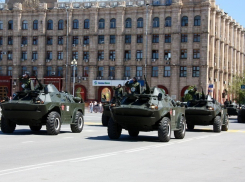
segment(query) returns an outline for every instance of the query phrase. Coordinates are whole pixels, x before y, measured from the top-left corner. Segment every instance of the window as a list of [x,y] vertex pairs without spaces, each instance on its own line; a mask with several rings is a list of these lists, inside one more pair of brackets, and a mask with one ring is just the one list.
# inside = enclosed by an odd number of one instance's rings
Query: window
[[159,55],[158,50],[153,50],[152,53],[152,59],[158,59],[159,57]]
[[110,35],[110,44],[115,44],[116,42],[116,36],[114,35]]
[[58,23],[58,30],[63,30],[64,26],[64,21],[63,20],[59,20]]
[[47,76],[52,76],[52,67],[51,66],[47,66],[47,71],[46,69],[47,73]]
[[200,57],[200,50],[198,49],[194,49],[193,52],[193,59],[199,59]]
[[136,76],[138,77],[142,77],[143,73],[143,67],[139,66],[137,66],[136,69]]
[[8,36],[8,45],[13,45],[13,37],[12,36]]
[[132,22],[131,18],[127,18],[125,22],[125,28],[131,28],[132,26]]
[[165,27],[171,27],[171,17],[167,17],[166,19],[165,17]]
[[193,66],[192,73],[192,77],[199,77],[199,67],[197,66]]
[[165,43],[171,43],[171,34],[165,34]]
[[53,30],[53,20],[48,20],[47,25],[47,30]]
[[116,56],[116,54],[115,50],[111,50],[109,53],[109,59],[111,60],[115,60]]
[[194,17],[194,26],[200,26],[201,24],[201,16],[198,15]]
[[137,43],[143,43],[143,35],[137,35]]
[[0,37],[0,45],[3,45],[3,39],[4,38]]
[[168,6],[172,4],[172,0],[166,0],[166,6]]
[[125,68],[125,77],[130,77],[130,68],[131,67],[127,66]]
[[23,30],[27,30],[28,28],[28,23],[25,19],[22,23],[22,28]]
[[57,56],[57,60],[63,60],[63,51],[58,51]]
[[114,18],[110,20],[110,28],[116,28],[116,19]]
[[104,67],[99,66],[98,69],[98,77],[103,77],[103,73]]
[[26,60],[27,60],[27,52],[26,51],[22,51],[21,58],[21,59]]
[[32,66],[32,76],[37,76],[38,74],[38,69],[35,65],[33,68]]
[[186,34],[181,34],[181,42],[187,42],[188,40],[188,35]]
[[160,0],[153,0],[153,5],[156,6],[160,5]]
[[104,44],[104,35],[99,35],[98,38],[98,44]]
[[127,44],[131,44],[131,35],[125,35],[125,43]]
[[9,76],[13,76],[12,75],[13,68],[10,66],[9,65],[7,75]]
[[165,66],[164,69],[164,77],[170,77],[171,75],[171,67],[169,66]]
[[136,59],[143,59],[143,51],[141,50],[137,50],[136,55]]
[[84,29],[89,29],[90,27],[90,23],[89,19],[85,19],[84,22]]
[[143,18],[138,18],[137,23],[137,28],[143,28]]
[[186,77],[187,75],[187,67],[185,66],[181,66],[180,69],[180,77]]
[[100,19],[99,22],[99,29],[104,29],[105,27],[105,20],[104,19]]
[[182,16],[181,22],[181,26],[188,26],[188,18],[189,17],[185,16],[183,18]]
[[8,51],[7,58],[7,60],[12,60],[13,55],[12,52],[13,51]]
[[22,66],[22,75],[24,75],[27,71],[27,70],[26,66]]
[[159,35],[152,35],[152,43],[159,43]]
[[53,45],[53,37],[47,37],[47,45]]
[[166,60],[170,60],[171,58],[171,50],[165,50],[164,53],[164,59]]
[[13,20],[9,20],[11,21],[8,21],[8,30],[13,30]]
[[58,45],[63,45],[63,36],[58,36]]
[[104,60],[104,51],[98,51],[98,60]]
[[158,77],[158,67],[157,66],[153,66],[152,69],[152,77]]
[[196,42],[200,42],[200,34],[194,34],[194,36],[193,41]]
[[52,60],[52,51],[47,51],[47,58],[48,60]]
[[72,44],[78,45],[79,44],[79,40],[78,36],[73,36],[73,39]]
[[160,25],[158,16],[157,18],[156,16],[153,20],[153,28],[158,28]]
[[3,21],[0,21],[0,30],[3,30]]
[[34,20],[33,23],[33,30],[38,30],[38,20]]
[[83,54],[83,60],[89,60],[89,51],[84,51]]
[[76,18],[74,21],[73,19],[73,29],[79,29],[79,22]]
[[23,36],[22,39],[21,44],[26,45],[28,44],[28,40],[26,36]]
[[73,51],[72,54],[72,60],[76,59],[77,61],[78,59],[78,52],[77,51]]
[[181,52],[181,59],[187,59],[187,50],[186,49],[182,49]]
[[38,38],[39,37],[35,36],[33,38],[33,45],[37,45],[38,43]]
[[83,77],[88,77],[89,73],[88,75],[89,71],[89,67],[87,66],[86,65],[83,69]]
[[32,54],[32,58],[33,60],[37,60],[38,58],[38,52],[37,51],[33,51]]
[[85,45],[89,45],[89,36],[84,36],[83,43]]
[[62,66],[58,66],[57,71],[57,76],[63,76],[63,67]]
[[125,50],[125,60],[130,60],[131,58],[131,51],[129,50]]
[[115,77],[115,67],[114,66],[110,66],[109,69],[109,76],[111,77]]

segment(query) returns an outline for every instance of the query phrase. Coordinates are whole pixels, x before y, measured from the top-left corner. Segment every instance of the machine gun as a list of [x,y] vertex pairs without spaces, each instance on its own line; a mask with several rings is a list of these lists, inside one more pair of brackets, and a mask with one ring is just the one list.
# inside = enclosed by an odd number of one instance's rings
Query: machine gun
[[44,87],[40,81],[38,79],[36,74],[35,79],[38,83],[39,85],[38,89],[41,90],[44,88]]
[[143,92],[146,94],[150,94],[150,88],[146,79],[146,76],[144,75],[145,84],[146,86],[146,90]]

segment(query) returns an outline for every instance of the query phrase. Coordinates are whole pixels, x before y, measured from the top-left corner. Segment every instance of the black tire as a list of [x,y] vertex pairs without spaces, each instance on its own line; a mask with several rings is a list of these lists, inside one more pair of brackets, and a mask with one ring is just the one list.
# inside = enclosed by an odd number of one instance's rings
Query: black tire
[[175,131],[174,130],[174,135],[176,139],[183,139],[185,137],[186,129],[186,120],[184,116],[181,117],[180,128],[182,129]]
[[137,130],[128,130],[129,135],[132,137],[137,137],[139,135],[139,131]]
[[238,115],[237,119],[238,121],[238,123],[242,123],[242,117]]
[[79,111],[77,111],[75,116],[74,123],[70,125],[71,129],[72,132],[75,133],[81,133],[83,129],[84,125],[84,123],[83,114]]
[[32,131],[37,132],[41,130],[42,126],[42,125],[38,126],[29,126]]
[[108,126],[109,117],[103,114],[102,115],[102,125],[104,126]]
[[158,131],[158,136],[160,141],[163,142],[168,142],[171,138],[171,122],[169,118],[168,117],[164,117],[160,122],[159,124]]
[[50,135],[56,135],[60,133],[61,123],[61,118],[59,113],[55,111],[53,111],[49,113],[47,117],[46,126],[47,133]]
[[3,115],[1,118],[1,131],[4,133],[12,133],[14,132],[16,127],[16,123],[15,123],[8,119],[5,119]]
[[215,132],[220,133],[221,131],[222,125],[220,116],[216,116],[214,119],[213,130]]
[[111,118],[110,117],[108,124],[108,128],[107,132],[108,130],[108,135],[110,139],[117,139],[121,136],[122,128],[121,126],[114,122],[115,121]]
[[191,124],[187,124],[188,131],[189,130],[193,130],[195,126],[196,125]]

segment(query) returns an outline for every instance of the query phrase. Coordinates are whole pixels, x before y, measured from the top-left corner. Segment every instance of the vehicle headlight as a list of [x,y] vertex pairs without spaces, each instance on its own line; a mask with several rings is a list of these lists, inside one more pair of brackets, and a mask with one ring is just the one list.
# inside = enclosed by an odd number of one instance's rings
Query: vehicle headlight
[[153,104],[148,107],[151,109],[158,109],[158,106]]
[[214,110],[214,108],[210,106],[207,106],[207,109],[210,110]]
[[134,87],[132,87],[131,90],[133,92],[135,92],[136,88]]
[[44,103],[40,98],[36,98],[34,101],[35,104],[44,104]]

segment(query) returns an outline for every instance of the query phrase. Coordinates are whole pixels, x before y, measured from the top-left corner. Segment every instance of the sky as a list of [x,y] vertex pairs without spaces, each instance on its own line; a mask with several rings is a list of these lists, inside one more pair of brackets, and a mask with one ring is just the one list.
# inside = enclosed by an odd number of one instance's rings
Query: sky
[[220,8],[224,10],[224,12],[228,13],[229,17],[230,16],[238,22],[244,27],[245,27],[245,0],[216,0],[216,4],[219,5]]

